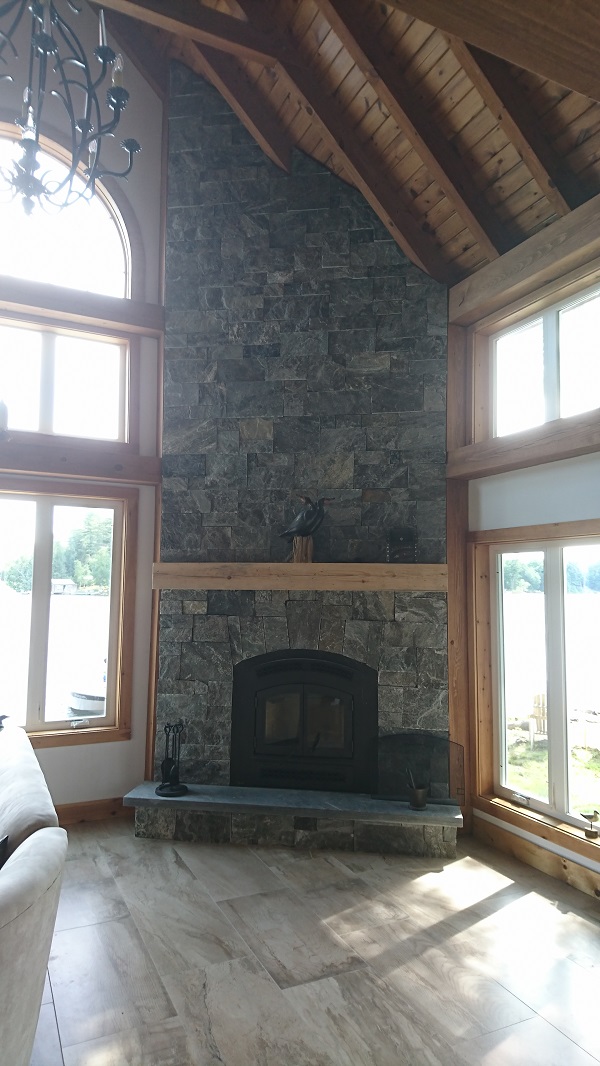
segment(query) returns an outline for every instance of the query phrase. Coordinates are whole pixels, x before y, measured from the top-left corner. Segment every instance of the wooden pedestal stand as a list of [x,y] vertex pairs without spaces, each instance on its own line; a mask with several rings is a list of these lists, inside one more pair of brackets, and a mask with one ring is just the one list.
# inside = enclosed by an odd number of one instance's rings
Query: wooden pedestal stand
[[300,536],[293,539],[292,554],[292,563],[309,563],[313,561],[313,536],[304,537]]

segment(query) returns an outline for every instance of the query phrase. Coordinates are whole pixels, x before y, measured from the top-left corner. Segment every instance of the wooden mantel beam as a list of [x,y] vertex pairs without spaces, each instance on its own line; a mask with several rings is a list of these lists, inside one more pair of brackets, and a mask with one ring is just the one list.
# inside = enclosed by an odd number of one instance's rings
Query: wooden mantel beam
[[393,7],[522,68],[536,73],[598,101],[600,97],[600,20],[597,0],[496,0],[492,3],[484,0],[384,0],[388,7]]
[[448,568],[446,564],[365,564],[343,563],[174,563],[158,562],[153,565],[153,589],[173,589],[286,590],[290,589],[332,591],[365,591],[369,590],[432,591],[446,592],[448,585]]
[[318,6],[346,50],[377,92],[378,96],[466,224],[488,259],[493,259],[508,249],[512,243],[507,236],[506,229],[473,181],[466,167],[441,131],[428,116],[422,104],[399,72],[396,65],[374,38],[364,34],[364,14],[356,0],[317,0]]
[[172,33],[237,56],[240,59],[254,61],[268,67],[273,66],[276,61],[275,41],[268,29],[264,33],[242,20],[203,6],[195,0],[152,0],[102,0],[102,7]]

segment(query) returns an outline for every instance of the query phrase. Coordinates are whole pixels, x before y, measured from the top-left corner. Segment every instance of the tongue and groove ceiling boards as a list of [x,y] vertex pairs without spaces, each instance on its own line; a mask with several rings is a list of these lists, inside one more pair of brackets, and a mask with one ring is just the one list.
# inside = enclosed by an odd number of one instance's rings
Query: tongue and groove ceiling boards
[[360,190],[410,259],[439,281],[454,284],[600,193],[600,23],[596,0],[391,0],[168,0],[104,0],[113,32],[159,92],[165,90],[167,61],[176,57],[213,83],[266,153],[281,169],[288,170],[292,146],[304,151]]

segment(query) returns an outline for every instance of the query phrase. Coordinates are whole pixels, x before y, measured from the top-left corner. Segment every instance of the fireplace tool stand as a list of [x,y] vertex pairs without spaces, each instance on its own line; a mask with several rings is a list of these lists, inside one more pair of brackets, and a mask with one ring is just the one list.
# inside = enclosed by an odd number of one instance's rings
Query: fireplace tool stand
[[165,754],[161,766],[161,783],[156,787],[155,792],[158,796],[167,797],[176,797],[188,793],[188,787],[180,782],[179,776],[181,736],[185,725],[181,722],[174,725],[167,723],[164,728],[165,738]]

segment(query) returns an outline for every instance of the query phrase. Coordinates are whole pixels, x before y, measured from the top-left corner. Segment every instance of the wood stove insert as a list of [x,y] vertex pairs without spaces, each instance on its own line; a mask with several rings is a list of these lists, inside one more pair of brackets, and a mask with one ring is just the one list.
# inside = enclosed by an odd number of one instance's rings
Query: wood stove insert
[[235,785],[366,793],[377,793],[377,737],[378,727],[377,672],[367,665],[338,654],[308,650],[288,650],[269,653],[241,661],[234,667],[233,686],[230,784]]

